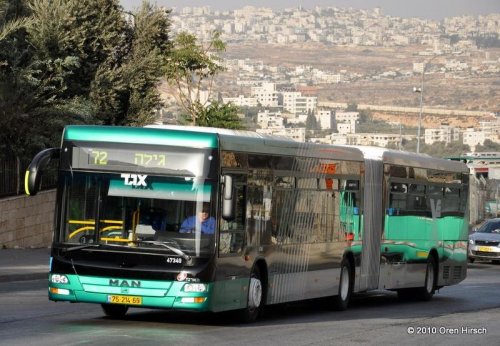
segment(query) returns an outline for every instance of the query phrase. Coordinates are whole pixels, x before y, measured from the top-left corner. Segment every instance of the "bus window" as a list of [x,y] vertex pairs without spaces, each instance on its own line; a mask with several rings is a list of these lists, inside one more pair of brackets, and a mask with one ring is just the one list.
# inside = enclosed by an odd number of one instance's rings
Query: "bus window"
[[460,189],[457,187],[446,187],[444,192],[444,196],[442,204],[442,211],[444,214],[448,214],[455,215],[460,213]]
[[407,209],[407,194],[408,188],[407,184],[403,183],[396,183],[392,182],[391,185],[389,204],[389,209],[388,211],[389,215],[396,215],[403,214]]
[[208,231],[201,222],[197,222],[190,233],[179,233],[179,226],[187,216],[191,216],[201,210],[203,204],[211,202],[212,183],[190,180],[148,176],[146,182],[148,188],[139,189],[127,184],[122,176],[75,173],[65,179],[67,188],[62,205],[65,214],[64,227],[54,241],[69,244],[93,244],[112,245],[116,247],[141,247],[154,248],[169,251],[161,242],[175,242],[176,246],[184,253],[199,255],[211,251],[215,226]]
[[408,197],[408,210],[416,211],[419,212],[423,211],[427,211],[427,202],[425,196],[426,186],[419,184],[410,184],[409,188]]

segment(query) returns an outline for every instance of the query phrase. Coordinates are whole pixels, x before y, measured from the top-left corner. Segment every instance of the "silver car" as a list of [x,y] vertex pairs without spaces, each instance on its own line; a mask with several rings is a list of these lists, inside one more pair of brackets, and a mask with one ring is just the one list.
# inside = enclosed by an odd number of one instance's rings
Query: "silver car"
[[494,218],[486,221],[469,236],[469,244],[468,257],[470,262],[474,262],[475,259],[482,260],[491,260],[494,262],[500,262],[500,218]]

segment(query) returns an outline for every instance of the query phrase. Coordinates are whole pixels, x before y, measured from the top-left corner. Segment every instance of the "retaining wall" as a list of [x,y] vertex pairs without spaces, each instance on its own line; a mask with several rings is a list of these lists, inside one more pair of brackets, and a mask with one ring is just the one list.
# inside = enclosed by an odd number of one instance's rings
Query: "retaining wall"
[[41,191],[35,196],[20,196],[12,197],[0,200],[0,247],[7,248],[36,248],[49,247],[52,241],[52,237],[56,192],[55,190]]

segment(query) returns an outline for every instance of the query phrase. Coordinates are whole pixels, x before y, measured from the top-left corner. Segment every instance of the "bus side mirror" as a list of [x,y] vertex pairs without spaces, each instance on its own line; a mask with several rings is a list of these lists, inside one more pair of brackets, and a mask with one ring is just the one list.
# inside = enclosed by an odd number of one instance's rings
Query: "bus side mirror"
[[34,158],[28,167],[25,176],[25,191],[27,195],[33,196],[37,194],[40,189],[41,182],[41,178],[44,170],[48,165],[50,161],[55,159],[59,159],[60,155],[60,148],[51,148],[40,151]]
[[234,190],[233,177],[229,175],[224,175],[222,178],[224,186],[223,190],[222,207],[222,218],[228,221],[235,219],[235,209],[234,204],[235,206],[234,200],[235,200],[234,196],[235,196]]

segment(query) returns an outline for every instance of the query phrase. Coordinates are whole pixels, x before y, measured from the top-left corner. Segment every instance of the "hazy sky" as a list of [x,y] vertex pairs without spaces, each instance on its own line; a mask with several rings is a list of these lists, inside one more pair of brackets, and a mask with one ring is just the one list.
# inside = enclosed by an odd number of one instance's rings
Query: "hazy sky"
[[[151,3],[172,8],[173,7],[180,8],[188,6],[209,6],[213,9],[224,10],[231,10],[240,8],[247,5],[262,7],[269,7],[276,10],[286,8],[301,6],[305,8],[314,8],[315,6],[328,7],[326,6],[349,7],[361,9],[371,9],[375,7],[381,7],[384,14],[393,16],[406,17],[416,17],[432,19],[441,19],[445,17],[449,17],[465,15],[482,15],[492,13],[500,13],[500,0],[384,0],[276,0],[206,0],[202,1],[198,0],[150,0]],[[132,9],[138,6],[142,2],[139,0],[120,0],[121,4],[128,9]]]

